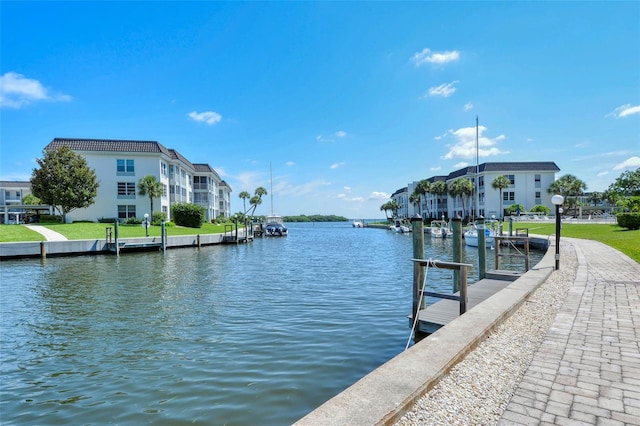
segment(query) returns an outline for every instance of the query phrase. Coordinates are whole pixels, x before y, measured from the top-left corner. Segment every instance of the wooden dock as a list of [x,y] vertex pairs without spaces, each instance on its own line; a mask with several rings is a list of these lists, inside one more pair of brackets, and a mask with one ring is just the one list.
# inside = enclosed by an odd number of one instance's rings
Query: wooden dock
[[[419,311],[418,318],[417,330],[422,333],[430,334],[452,321],[460,316],[459,310],[460,302],[453,300],[443,299],[434,303]],[[511,284],[512,280],[485,278],[469,286],[467,290],[468,301],[467,306],[467,311],[490,297]],[[413,319],[409,316],[411,323],[413,323]],[[459,292],[455,293],[459,297]]]

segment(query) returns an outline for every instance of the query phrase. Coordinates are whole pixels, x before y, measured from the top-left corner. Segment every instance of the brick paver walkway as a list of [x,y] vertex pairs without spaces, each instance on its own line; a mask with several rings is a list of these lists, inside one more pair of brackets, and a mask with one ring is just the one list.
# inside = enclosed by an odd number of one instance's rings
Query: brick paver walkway
[[501,419],[499,425],[523,424],[528,425],[640,425],[640,265],[625,255],[603,244],[588,240],[568,239],[575,248],[579,264],[576,279],[566,299]]

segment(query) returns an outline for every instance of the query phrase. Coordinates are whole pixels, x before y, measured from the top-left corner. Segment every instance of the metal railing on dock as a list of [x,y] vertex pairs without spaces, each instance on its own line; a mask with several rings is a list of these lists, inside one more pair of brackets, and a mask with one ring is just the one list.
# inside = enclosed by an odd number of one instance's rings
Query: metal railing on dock
[[[495,236],[495,269],[500,271],[501,261],[503,257],[510,258],[524,258],[524,268],[526,273],[529,269],[529,257],[530,253],[529,238],[528,236]],[[506,253],[501,251],[501,246],[508,246],[514,249],[515,253],[510,252]],[[521,245],[524,245],[524,253],[517,248]]]

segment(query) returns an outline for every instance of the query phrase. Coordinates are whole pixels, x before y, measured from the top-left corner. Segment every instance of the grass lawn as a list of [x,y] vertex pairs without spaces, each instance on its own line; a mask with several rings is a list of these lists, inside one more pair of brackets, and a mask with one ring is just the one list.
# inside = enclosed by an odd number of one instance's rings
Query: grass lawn
[[[93,239],[104,239],[106,234],[106,228],[110,226],[113,232],[113,224],[95,223],[74,223],[70,224],[40,224],[63,235],[70,240]],[[0,242],[41,241],[44,237],[24,226],[14,225],[0,225]],[[169,236],[225,233],[225,225],[206,223],[200,228],[191,228],[175,226],[167,227],[166,229]],[[124,238],[145,237],[145,229],[140,225],[119,225],[119,237]],[[161,233],[161,226],[149,226],[149,236],[159,237]]]
[[42,241],[46,240],[44,236],[24,226],[18,225],[0,225],[0,242],[21,242],[38,241]]
[[[595,240],[601,242],[619,250],[640,263],[640,230],[635,230],[631,231],[622,228],[617,225],[605,224],[578,224],[562,223],[561,236]],[[528,228],[530,234],[551,235],[555,234],[555,223],[523,222],[517,222],[513,224],[514,233],[516,228]]]

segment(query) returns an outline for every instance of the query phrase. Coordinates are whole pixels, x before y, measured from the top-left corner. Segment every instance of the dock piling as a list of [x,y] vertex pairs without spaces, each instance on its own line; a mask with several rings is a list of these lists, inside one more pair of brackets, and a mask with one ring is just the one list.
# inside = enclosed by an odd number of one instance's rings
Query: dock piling
[[[456,216],[456,217],[452,219],[453,241],[452,240],[453,248],[453,263],[462,263],[462,220],[460,216]],[[453,293],[459,292],[460,273],[458,269],[454,269],[453,276]]]
[[[425,300],[421,297],[422,287],[424,285],[425,271],[424,267],[419,266],[414,268],[413,287],[413,305],[412,314],[415,319],[420,309],[424,309],[425,305]],[[424,259],[424,234],[422,217],[416,215],[410,219],[412,228],[413,255],[414,259]]]
[[479,216],[477,220],[478,249],[479,267],[479,279],[483,279],[486,278],[486,241],[485,224],[485,220],[483,216]]

